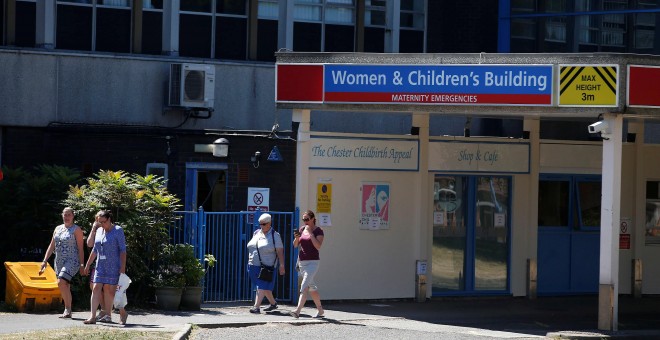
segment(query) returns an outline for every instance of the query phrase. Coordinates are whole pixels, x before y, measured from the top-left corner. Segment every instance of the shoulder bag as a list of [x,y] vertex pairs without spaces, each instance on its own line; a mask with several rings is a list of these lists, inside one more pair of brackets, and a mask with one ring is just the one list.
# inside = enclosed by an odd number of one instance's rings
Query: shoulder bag
[[[270,282],[273,280],[274,272],[275,265],[277,261],[277,257],[275,260],[272,266],[268,266],[264,264],[263,263],[261,259],[258,244],[258,239],[257,242],[256,246],[259,259],[261,265],[260,266],[260,271],[258,275],[258,278],[263,281]],[[272,230],[271,229],[271,234],[273,241],[273,246],[275,247],[274,235],[274,231]]]

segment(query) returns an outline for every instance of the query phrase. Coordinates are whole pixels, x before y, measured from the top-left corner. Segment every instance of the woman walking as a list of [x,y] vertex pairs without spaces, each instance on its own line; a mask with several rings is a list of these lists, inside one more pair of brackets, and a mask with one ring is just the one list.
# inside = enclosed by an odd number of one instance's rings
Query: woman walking
[[289,314],[297,319],[302,309],[305,305],[308,293],[312,298],[317,309],[317,313],[313,318],[324,318],[324,312],[315,279],[320,261],[319,251],[322,245],[324,237],[323,231],[320,227],[316,226],[316,221],[314,213],[308,209],[303,215],[303,221],[305,225],[298,230],[294,231],[294,236],[293,247],[299,247],[299,254],[298,264],[302,278],[302,281],[298,303],[296,309]]

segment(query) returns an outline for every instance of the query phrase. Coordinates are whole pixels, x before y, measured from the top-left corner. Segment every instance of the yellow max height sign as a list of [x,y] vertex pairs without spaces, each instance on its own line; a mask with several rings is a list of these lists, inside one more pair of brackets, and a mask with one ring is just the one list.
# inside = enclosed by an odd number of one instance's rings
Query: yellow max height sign
[[609,107],[618,105],[618,65],[559,65],[560,78],[558,106],[592,106]]

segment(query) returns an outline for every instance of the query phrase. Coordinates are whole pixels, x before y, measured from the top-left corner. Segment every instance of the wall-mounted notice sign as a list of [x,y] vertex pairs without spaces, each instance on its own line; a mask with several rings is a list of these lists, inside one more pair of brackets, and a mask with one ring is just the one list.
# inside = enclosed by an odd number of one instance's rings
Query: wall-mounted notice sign
[[559,68],[560,75],[559,98],[558,102],[559,106],[568,106],[577,107],[581,106],[598,107],[612,107],[618,105],[618,84],[617,80],[618,74],[618,65],[560,65]]

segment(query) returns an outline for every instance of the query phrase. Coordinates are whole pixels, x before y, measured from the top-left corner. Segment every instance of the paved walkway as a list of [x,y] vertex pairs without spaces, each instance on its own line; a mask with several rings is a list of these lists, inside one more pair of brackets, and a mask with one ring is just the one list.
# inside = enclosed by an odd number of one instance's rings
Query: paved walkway
[[[416,327],[439,327],[459,327],[473,334],[476,330],[487,335],[490,331],[496,338],[498,333],[545,337],[559,336],[577,339],[594,337],[633,338],[660,339],[660,297],[646,297],[639,299],[620,297],[619,314],[619,330],[615,332],[597,331],[597,314],[598,302],[596,296],[583,297],[539,298],[534,300],[507,297],[497,298],[451,298],[437,299],[424,303],[408,301],[358,302],[325,302],[326,320],[313,319],[315,308],[306,308],[298,320],[287,315],[293,306],[280,305],[279,309],[270,313],[250,314],[248,303],[205,304],[200,312],[167,312],[155,310],[137,310],[128,308],[130,315],[127,325],[111,324],[84,325],[82,321],[87,317],[88,312],[74,312],[71,320],[57,318],[57,314],[40,314],[8,313],[0,314],[0,338],[3,333],[19,333],[28,331],[75,327],[113,327],[138,330],[178,332],[178,337],[184,337],[191,324],[207,327],[237,327],[275,322],[298,323],[343,322],[371,320],[375,322],[382,321],[406,320],[415,321]],[[113,320],[119,321],[116,313]]]

